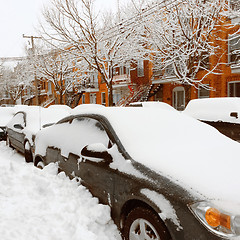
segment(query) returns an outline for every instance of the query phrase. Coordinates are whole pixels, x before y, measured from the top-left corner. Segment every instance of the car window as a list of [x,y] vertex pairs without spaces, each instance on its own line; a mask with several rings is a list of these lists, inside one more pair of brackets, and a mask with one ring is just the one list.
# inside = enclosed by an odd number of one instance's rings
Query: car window
[[109,142],[109,138],[104,128],[101,123],[94,119],[90,118],[84,118],[86,117],[82,118],[78,118],[73,120],[71,124],[73,128],[77,128],[76,129],[81,135],[82,136],[80,142],[82,143],[82,147],[83,147],[89,144],[96,143],[101,143],[107,147],[108,147]]
[[13,127],[14,129],[14,125],[17,124],[21,125],[21,126],[25,127],[24,115],[21,111],[20,113],[15,114],[11,121],[8,123],[8,127],[12,129]]
[[98,143],[102,143],[104,146],[109,147],[109,143],[110,141],[108,136],[104,128],[101,123],[94,119],[86,117],[79,117],[72,120],[65,121],[57,124],[53,126],[48,129],[47,134],[46,140],[50,146],[57,148],[61,150],[61,155],[67,158],[70,152],[74,154],[79,155],[81,151],[86,145]]

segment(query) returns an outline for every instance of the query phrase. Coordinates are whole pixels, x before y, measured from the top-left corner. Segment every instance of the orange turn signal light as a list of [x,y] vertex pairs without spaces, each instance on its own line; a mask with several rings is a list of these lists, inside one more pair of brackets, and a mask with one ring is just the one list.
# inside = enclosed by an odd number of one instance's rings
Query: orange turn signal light
[[218,210],[214,208],[210,208],[206,211],[205,218],[207,222],[210,226],[216,228],[214,227],[222,226],[228,229],[231,229],[231,220],[230,216],[222,213]]

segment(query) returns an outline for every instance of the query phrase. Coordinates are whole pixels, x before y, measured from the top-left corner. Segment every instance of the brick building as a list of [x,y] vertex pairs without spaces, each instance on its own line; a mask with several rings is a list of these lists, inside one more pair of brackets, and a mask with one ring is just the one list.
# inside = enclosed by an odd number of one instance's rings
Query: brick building
[[[162,101],[167,103],[179,110],[183,110],[187,104],[189,99],[213,97],[240,97],[240,39],[239,28],[240,18],[234,18],[225,20],[230,24],[235,25],[235,27],[227,28],[225,24],[220,25],[215,31],[213,43],[220,48],[218,53],[209,57],[208,66],[210,70],[219,63],[216,72],[219,74],[209,74],[203,81],[203,86],[198,88],[187,85],[180,84],[178,80],[174,76],[171,67],[162,72],[155,70],[154,63],[146,60],[139,60],[135,66],[126,66],[121,66],[113,70],[113,99],[114,105],[127,105],[131,102],[142,101]],[[78,86],[70,92],[64,96],[64,103],[73,107],[79,104],[86,104],[93,103],[108,106],[108,89],[106,85],[102,80],[100,75],[96,72],[92,72],[88,80]],[[42,105],[47,106],[51,104],[57,103],[58,96],[53,85],[43,81],[40,87],[40,101]],[[202,71],[197,74],[197,79],[201,79],[206,73]],[[70,101],[68,96],[72,97],[75,93],[75,99]],[[188,94],[188,99],[185,95]]]

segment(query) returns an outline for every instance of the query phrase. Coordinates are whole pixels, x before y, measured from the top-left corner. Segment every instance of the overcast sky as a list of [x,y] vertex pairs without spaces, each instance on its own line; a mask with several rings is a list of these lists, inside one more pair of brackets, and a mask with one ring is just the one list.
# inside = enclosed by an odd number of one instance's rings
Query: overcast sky
[[[37,27],[38,19],[41,15],[41,11],[43,4],[47,4],[50,0],[0,0],[0,57],[13,57],[20,56],[24,55],[24,47],[28,42],[28,40],[22,37],[23,34],[28,35],[36,35],[35,26]],[[110,8],[116,8],[117,0],[95,0],[98,7],[109,9]]]

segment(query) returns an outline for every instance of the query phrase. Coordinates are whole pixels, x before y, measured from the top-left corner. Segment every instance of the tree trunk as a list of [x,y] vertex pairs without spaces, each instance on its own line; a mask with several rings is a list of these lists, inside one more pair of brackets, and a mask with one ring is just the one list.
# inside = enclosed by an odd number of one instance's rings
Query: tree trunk
[[109,106],[113,106],[113,91],[112,80],[111,80],[108,85],[108,104]]
[[186,85],[185,88],[185,107],[191,99],[191,85]]

